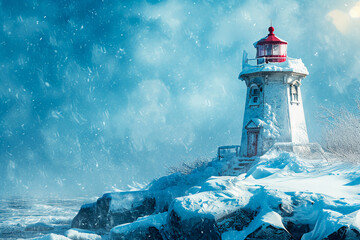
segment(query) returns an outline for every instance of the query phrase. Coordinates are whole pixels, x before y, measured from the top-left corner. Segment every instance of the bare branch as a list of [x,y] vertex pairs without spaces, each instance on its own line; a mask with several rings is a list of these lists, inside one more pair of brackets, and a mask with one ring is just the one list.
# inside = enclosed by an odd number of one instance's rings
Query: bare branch
[[327,108],[322,106],[321,109],[326,113],[331,115],[331,120],[328,118],[326,118],[325,123],[325,128],[323,136],[323,145],[324,149],[331,153],[335,155],[342,161],[357,163],[360,163],[360,100],[356,100],[357,109],[353,112],[343,107],[338,109],[333,109],[331,110]]

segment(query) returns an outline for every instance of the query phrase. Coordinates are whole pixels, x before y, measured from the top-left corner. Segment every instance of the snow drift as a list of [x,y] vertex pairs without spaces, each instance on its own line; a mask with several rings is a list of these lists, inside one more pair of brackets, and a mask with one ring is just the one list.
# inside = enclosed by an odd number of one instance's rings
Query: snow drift
[[[97,228],[101,227],[110,229],[110,239],[128,239],[136,236],[136,239],[144,239],[150,236],[154,239],[301,239],[305,240],[338,239],[360,239],[360,188],[358,178],[360,171],[360,167],[341,163],[332,162],[322,159],[303,159],[292,153],[273,150],[255,160],[247,173],[239,171],[235,176],[224,176],[238,158],[229,156],[221,161],[217,160],[187,175],[177,173],[162,178],[152,183],[146,190],[135,192],[127,192],[106,194],[94,204],[83,206],[78,215],[72,224],[82,228]],[[85,208],[89,211],[103,211],[103,215],[84,215]],[[102,222],[100,225],[88,224],[95,221]],[[107,198],[105,206],[100,202]],[[116,211],[118,221],[113,217]]]

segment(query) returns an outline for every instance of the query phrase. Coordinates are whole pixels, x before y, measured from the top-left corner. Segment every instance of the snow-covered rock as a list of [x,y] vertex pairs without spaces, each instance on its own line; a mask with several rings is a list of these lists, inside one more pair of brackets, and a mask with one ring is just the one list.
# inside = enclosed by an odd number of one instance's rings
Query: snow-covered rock
[[91,231],[87,231],[87,230],[72,228],[74,229],[70,229],[65,232],[65,236],[73,240],[101,240],[101,236]]
[[[222,239],[300,239],[322,239],[336,233],[345,227],[349,236],[356,235],[359,228],[357,212],[360,208],[359,188],[354,187],[350,189],[348,183],[353,176],[354,170],[359,173],[359,166],[356,171],[353,167],[342,164],[330,164],[324,160],[303,160],[290,153],[282,152],[269,152],[268,154],[258,159],[255,165],[245,174],[235,177],[211,177],[193,194],[175,199],[169,210],[168,225],[173,238],[191,233],[197,237],[187,236],[187,239],[202,239],[200,235],[207,231],[203,239],[210,234],[212,238],[220,232]],[[329,218],[327,209],[332,209],[337,215]]]
[[209,216],[205,217],[195,216],[197,215],[191,216],[187,218],[183,218],[177,214],[173,209],[169,215],[167,225],[168,223],[168,237],[171,239],[204,239],[202,240],[209,239],[221,239],[220,233],[217,229],[216,223],[215,219]]
[[96,203],[83,205],[77,215],[72,222],[72,228],[92,229],[103,228],[110,228],[119,224],[135,221],[139,217],[152,214],[155,210],[155,206],[156,202],[154,193],[149,191],[136,191],[134,192],[124,192],[108,193],[99,198]]
[[117,226],[111,229],[110,234],[110,238],[113,240],[142,239],[152,239],[156,240],[157,239],[161,240],[163,239],[159,231],[166,222],[167,212],[162,213],[144,217],[138,219],[132,223],[128,223]]
[[360,239],[360,233],[358,229],[353,229],[346,226],[344,226],[340,228],[335,232],[323,239],[326,240],[356,240]]
[[324,209],[319,215],[313,230],[310,232],[303,235],[302,240],[312,240],[323,239],[325,235],[329,239],[342,239],[335,237],[345,236],[349,236],[343,239],[352,239],[351,237],[355,236],[358,237],[353,239],[360,239],[360,210],[347,214],[343,214],[338,211],[328,209]]
[[141,217],[167,211],[174,198],[185,195],[187,190],[194,186],[203,182],[211,176],[217,176],[227,167],[225,161],[213,161],[197,169],[195,169],[189,174],[176,173],[157,179],[150,184],[146,190],[138,191],[106,193],[94,203],[83,205],[78,213],[72,222],[72,228],[92,229],[105,228],[109,229],[120,224],[132,222]]
[[[304,159],[292,153],[273,150],[256,159],[248,171],[235,176],[220,176],[227,162],[233,163],[236,159],[228,155],[219,165],[209,165],[188,175],[174,174],[160,179],[152,183],[147,190],[136,192],[104,194],[103,198],[107,198],[106,209],[100,199],[94,204],[88,207],[93,210],[100,207],[99,212],[103,211],[101,219],[107,219],[102,226],[113,226],[118,225],[111,230],[111,239],[145,239],[150,236],[154,239],[284,239],[320,240],[325,239],[329,240],[340,239],[360,239],[360,190],[359,185],[360,166],[347,165],[343,163],[329,162],[323,159]],[[146,208],[144,203],[146,199],[155,199]],[[128,212],[137,212],[133,215]],[[87,219],[91,222],[95,219]]]

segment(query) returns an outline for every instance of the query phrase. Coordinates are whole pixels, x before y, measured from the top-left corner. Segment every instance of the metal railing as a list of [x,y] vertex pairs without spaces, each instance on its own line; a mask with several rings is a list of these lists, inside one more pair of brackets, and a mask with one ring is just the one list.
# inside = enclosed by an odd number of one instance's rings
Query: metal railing
[[285,60],[281,62],[284,62],[292,58],[287,57],[275,56],[264,56],[262,57],[258,57],[250,59],[246,59],[245,62],[246,64],[250,64],[249,61],[256,61],[256,65],[261,65],[266,64],[270,62],[277,62],[273,60],[280,60],[278,59]]
[[238,157],[240,154],[240,145],[231,145],[227,146],[222,146],[218,147],[218,159],[220,160],[226,156],[234,155]]

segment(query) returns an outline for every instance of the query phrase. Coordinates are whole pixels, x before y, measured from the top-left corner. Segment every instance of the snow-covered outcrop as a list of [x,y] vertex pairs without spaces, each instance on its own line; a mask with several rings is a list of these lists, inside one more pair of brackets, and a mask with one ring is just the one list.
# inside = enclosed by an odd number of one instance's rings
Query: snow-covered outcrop
[[94,203],[83,205],[77,215],[72,222],[72,228],[92,229],[105,228],[109,229],[118,225],[135,221],[137,218],[167,211],[172,201],[176,198],[185,195],[187,191],[191,191],[191,189],[194,185],[198,185],[202,183],[211,176],[218,176],[228,167],[225,161],[212,161],[197,169],[195,169],[189,174],[176,173],[163,177],[152,182],[146,190],[126,192],[115,192],[105,194]]
[[[154,239],[292,239],[310,240],[360,239],[360,184],[358,180],[360,172],[360,166],[352,166],[341,163],[330,163],[324,159],[312,160],[301,158],[292,153],[272,151],[255,160],[252,167],[245,173],[240,173],[236,176],[220,176],[227,162],[233,162],[235,159],[225,159],[221,162],[217,161],[201,170],[197,170],[189,175],[174,174],[160,179],[152,184],[148,190],[140,192],[116,193],[104,195],[109,199],[105,219],[108,219],[107,223],[100,226],[109,227],[118,225],[111,230],[110,239],[145,239],[150,236]],[[109,221],[115,208],[121,223]],[[145,199],[154,199],[153,203],[148,205],[148,208],[142,207]],[[135,215],[127,216],[127,211],[134,211],[139,208]],[[102,203],[96,203],[91,207],[98,206]],[[169,195],[161,195],[167,191]],[[93,226],[90,224],[82,226]]]
[[83,205],[78,214],[72,221],[72,227],[75,228],[93,229],[102,228],[108,228],[116,225],[133,221],[142,216],[153,214],[155,210],[156,204],[155,196],[156,192],[142,191],[138,191],[134,192],[130,192],[108,193],[99,198],[96,203]]
[[160,235],[160,230],[166,223],[167,212],[165,212],[145,217],[142,217],[132,223],[128,223],[117,226],[111,229],[110,235],[111,239],[117,240],[138,239],[149,239],[158,240],[156,239],[163,240],[161,233]]

